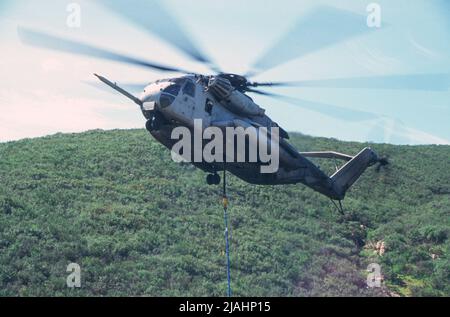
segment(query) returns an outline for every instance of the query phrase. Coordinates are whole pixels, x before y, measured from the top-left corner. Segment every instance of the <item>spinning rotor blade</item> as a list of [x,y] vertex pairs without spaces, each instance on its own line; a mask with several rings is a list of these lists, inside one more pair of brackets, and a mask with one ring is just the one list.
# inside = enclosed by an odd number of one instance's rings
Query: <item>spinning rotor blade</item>
[[34,46],[58,51],[103,59],[154,69],[162,71],[172,72],[189,73],[188,71],[143,60],[93,46],[81,42],[65,39],[51,35],[42,32],[34,31],[22,27],[18,27],[18,33],[21,40],[25,43]]
[[346,121],[362,121],[379,119],[381,117],[379,115],[372,113],[358,110],[354,110],[347,108],[339,106],[306,100],[283,95],[273,93],[254,89],[248,89],[248,92],[250,92],[274,98],[281,101],[312,111],[320,113],[333,118],[337,118]]
[[193,42],[178,22],[163,6],[159,1],[154,1],[131,0],[127,1],[119,0],[104,0],[100,3],[117,14],[125,18],[138,27],[157,36],[180,50],[194,60],[200,62],[204,63],[215,68],[212,63],[198,47]]
[[371,29],[367,27],[366,16],[356,14],[352,12],[326,6],[320,6],[298,20],[292,29],[280,39],[254,63],[252,67],[257,72],[250,72],[249,76],[253,76],[294,59],[347,40],[356,36],[369,32]]
[[246,91],[249,92],[261,95],[273,97],[279,97],[282,95],[275,94],[273,93],[260,90],[253,89],[251,88],[247,88]]
[[450,85],[450,74],[443,73],[441,74],[418,74],[396,75],[365,77],[341,78],[318,80],[310,80],[287,82],[267,82],[259,83],[257,82],[249,84],[253,87],[265,86],[274,87],[309,87],[344,88],[381,89],[404,90],[418,90],[441,91],[445,91],[449,89]]

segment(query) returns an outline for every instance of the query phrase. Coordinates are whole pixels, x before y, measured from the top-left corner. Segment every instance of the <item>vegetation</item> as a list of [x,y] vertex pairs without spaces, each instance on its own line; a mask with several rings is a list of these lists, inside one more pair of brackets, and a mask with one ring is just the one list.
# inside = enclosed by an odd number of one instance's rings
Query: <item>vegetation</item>
[[[101,296],[105,295],[184,296],[225,296],[226,282],[223,231],[223,213],[220,201],[220,186],[206,186],[204,173],[188,164],[173,163],[168,152],[143,130],[117,130],[113,131],[92,131],[80,134],[59,134],[47,137],[0,144],[0,296]],[[345,215],[339,214],[327,199],[302,185],[274,186],[256,186],[247,184],[233,176],[229,177],[232,289],[236,296],[378,296],[390,295],[413,296],[450,296],[449,254],[450,202],[450,146],[398,146],[377,144],[371,146],[379,153],[389,156],[390,164],[378,171],[371,167],[350,191],[344,203]],[[347,153],[357,153],[365,144],[338,141],[293,134],[292,142],[303,151],[333,149]],[[372,262],[380,264],[384,280],[383,287],[370,289],[366,287],[367,265]],[[66,287],[67,264],[75,262],[81,265],[81,288]],[[324,171],[335,167],[320,161]],[[384,242],[384,254],[378,247]]]

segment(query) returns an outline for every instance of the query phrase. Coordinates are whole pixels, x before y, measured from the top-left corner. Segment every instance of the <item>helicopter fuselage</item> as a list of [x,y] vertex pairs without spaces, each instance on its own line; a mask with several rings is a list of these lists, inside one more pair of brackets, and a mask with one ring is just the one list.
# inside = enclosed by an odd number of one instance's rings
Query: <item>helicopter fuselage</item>
[[[212,78],[198,75],[188,75],[188,76],[158,81],[147,86],[140,97],[142,104],[142,111],[147,120],[147,129],[155,139],[171,150],[178,140],[172,138],[172,132],[176,127],[183,126],[191,130],[194,130],[194,119],[201,119],[203,129],[213,126],[222,129],[229,127],[241,127],[245,129],[249,127],[266,128],[278,127],[280,132],[279,140],[269,140],[279,144],[279,169],[273,173],[260,173],[260,167],[263,161],[251,162],[204,162],[192,162],[193,165],[208,173],[214,174],[225,169],[245,181],[253,184],[270,185],[303,183],[328,196],[336,196],[333,192],[333,187],[328,176],[309,160],[303,156],[287,141],[289,135],[265,114],[263,109],[254,103],[252,99],[243,93],[236,90],[235,98],[243,98],[246,108],[240,109],[237,105],[231,106],[227,105],[228,100],[220,100],[211,88]],[[203,144],[208,144],[206,139]]]
[[[135,96],[102,76],[93,74],[101,81],[140,106],[143,114],[147,120],[146,128],[158,141],[173,151],[173,147],[178,141],[172,138],[172,132],[182,129],[196,133],[198,129],[206,131],[234,128],[240,131],[251,128],[256,128],[262,133],[253,138],[254,143],[270,145],[266,148],[279,148],[278,162],[276,171],[268,173],[259,172],[266,162],[262,159],[257,160],[224,162],[205,160],[193,160],[194,165],[209,173],[207,179],[208,184],[216,184],[221,181],[217,171],[227,170],[249,183],[267,185],[302,183],[333,199],[342,199],[347,191],[362,174],[367,167],[378,162],[382,165],[386,165],[388,161],[379,158],[370,148],[365,148],[356,155],[352,156],[333,151],[317,152],[299,152],[288,141],[289,135],[265,114],[264,110],[245,93],[250,93],[303,103],[304,101],[259,89],[258,87],[297,87],[301,86],[322,87],[337,84],[336,88],[350,88],[356,83],[356,87],[391,88],[391,86],[411,88],[411,83],[419,79],[429,82],[430,76],[399,76],[410,80],[403,80],[404,84],[397,86],[397,80],[392,81],[393,77],[353,78],[345,78],[321,81],[320,80],[292,82],[257,82],[248,80],[260,73],[289,61],[296,57],[309,54],[354,36],[365,33],[366,29],[360,29],[365,23],[366,17],[349,12],[323,6],[302,19],[297,25],[310,27],[310,31],[306,30],[301,31],[321,36],[321,41],[314,41],[308,46],[306,41],[297,53],[291,51],[291,41],[281,41],[271,48],[256,61],[246,75],[240,75],[221,72],[219,67],[191,41],[170,13],[153,1],[144,1],[139,8],[120,1],[105,1],[105,6],[148,31],[156,31],[156,35],[182,52],[192,60],[203,64],[216,74],[207,76],[192,73],[186,69],[162,64],[82,42],[59,37],[43,32],[18,26],[18,35],[23,42],[33,46],[102,59],[170,73],[189,74],[181,77],[157,81],[147,86],[140,97]],[[345,164],[329,177],[306,158],[344,159]],[[321,16],[341,20],[345,23],[334,23],[331,32],[323,32],[323,23],[311,23]],[[269,141],[262,140],[265,129],[275,130],[276,138],[271,137]],[[447,88],[448,76],[431,76],[432,81],[439,81]],[[231,157],[228,149],[219,155]],[[374,114],[363,114],[364,118],[373,118]],[[196,120],[201,120],[200,128],[196,128]],[[380,85],[380,79],[386,79],[384,85]],[[194,156],[198,151],[194,145]],[[294,33],[290,33],[287,38],[291,38]],[[244,151],[247,157],[247,146]],[[224,143],[229,144],[226,137]]]

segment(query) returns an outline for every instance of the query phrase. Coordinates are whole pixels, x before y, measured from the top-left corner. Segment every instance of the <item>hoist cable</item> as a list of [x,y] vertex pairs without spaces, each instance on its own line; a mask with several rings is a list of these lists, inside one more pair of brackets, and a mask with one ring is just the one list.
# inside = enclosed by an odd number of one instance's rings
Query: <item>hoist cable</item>
[[224,215],[225,231],[224,235],[225,235],[226,250],[227,268],[227,296],[231,298],[231,284],[230,267],[229,246],[228,222],[228,211],[227,213],[228,205],[228,200],[226,192],[226,175],[225,162],[224,160],[223,181],[223,195],[222,199],[224,210]]

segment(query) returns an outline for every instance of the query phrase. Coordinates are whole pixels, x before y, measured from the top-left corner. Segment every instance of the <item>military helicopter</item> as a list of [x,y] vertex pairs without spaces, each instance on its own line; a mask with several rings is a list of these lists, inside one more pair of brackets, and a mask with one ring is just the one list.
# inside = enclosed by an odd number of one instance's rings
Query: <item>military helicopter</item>
[[[223,72],[196,47],[168,11],[159,3],[155,1],[138,2],[132,1],[104,1],[104,6],[147,31],[154,33],[195,61],[207,65],[214,72],[208,75],[200,74],[179,68],[152,62],[111,51],[81,42],[70,40],[22,27],[18,29],[19,36],[24,43],[39,47],[135,65],[163,72],[178,73],[183,75],[143,85],[143,92],[137,96],[103,76],[94,74],[99,80],[137,104],[146,120],[146,128],[153,137],[170,150],[176,141],[171,138],[171,133],[175,127],[184,126],[192,130],[194,119],[202,119],[204,127],[218,127],[222,129],[226,127],[279,127],[280,166],[276,173],[259,173],[260,162],[193,162],[195,166],[208,173],[206,180],[208,184],[220,184],[219,171],[228,171],[250,184],[270,185],[302,183],[333,200],[341,201],[348,190],[369,166],[376,164],[382,166],[388,163],[386,159],[380,157],[371,149],[367,147],[354,156],[331,151],[313,152],[301,152],[289,143],[289,134],[268,116],[265,112],[248,94],[257,94],[276,98],[284,96],[261,90],[255,88],[286,86],[328,87],[333,85],[339,88],[349,87],[387,89],[391,88],[393,76],[384,76],[361,78],[344,78],[335,80],[292,82],[253,82],[249,78],[287,61],[362,34],[361,25],[365,27],[365,16],[330,7],[319,7],[311,13],[301,18],[297,24],[301,30],[301,35],[307,34],[312,37],[321,32],[317,27],[323,27],[321,17],[330,25],[330,34],[320,41],[311,40],[314,44],[304,46],[295,52],[283,51],[286,40],[282,40],[255,64],[259,69],[244,75]],[[449,78],[442,74],[432,75],[406,75],[397,76],[406,79],[403,84],[396,84],[398,89],[423,89],[420,83],[426,83],[431,76],[445,82]],[[308,158],[338,159],[346,162],[330,176],[326,174]],[[284,53],[285,60],[280,59],[278,52]],[[444,83],[438,90],[448,88]],[[286,36],[287,42],[293,36]]]

